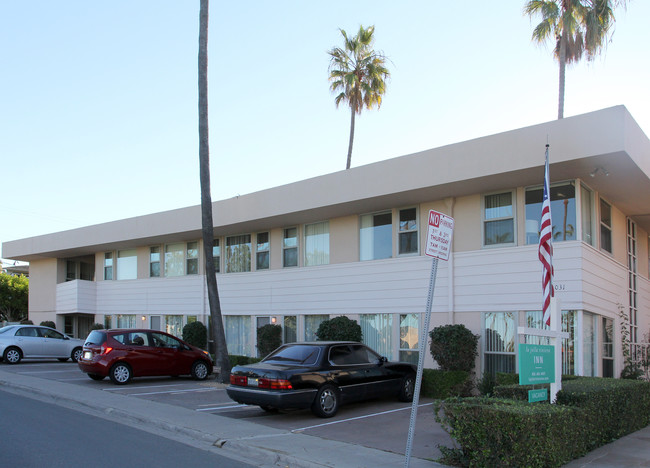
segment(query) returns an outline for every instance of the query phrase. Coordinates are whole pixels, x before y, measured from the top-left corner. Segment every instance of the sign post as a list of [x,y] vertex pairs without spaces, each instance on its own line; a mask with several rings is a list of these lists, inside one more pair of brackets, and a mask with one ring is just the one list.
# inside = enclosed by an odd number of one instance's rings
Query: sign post
[[419,400],[419,396],[421,387],[425,352],[433,300],[438,263],[438,259],[448,260],[451,247],[451,242],[453,234],[454,219],[444,214],[431,210],[429,216],[425,253],[428,256],[433,257],[424,323],[420,334],[417,372],[412,405],[405,458],[405,468],[409,468]]

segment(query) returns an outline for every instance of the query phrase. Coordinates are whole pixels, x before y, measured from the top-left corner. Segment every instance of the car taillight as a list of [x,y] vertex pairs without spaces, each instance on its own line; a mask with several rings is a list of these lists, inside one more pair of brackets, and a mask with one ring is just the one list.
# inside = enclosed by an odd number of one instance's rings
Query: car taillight
[[292,385],[288,380],[278,379],[272,379],[260,378],[258,383],[258,387],[267,389],[286,390],[292,389]]
[[107,354],[111,352],[113,348],[112,347],[108,347],[106,342],[104,342],[101,347],[100,350],[100,354]]
[[246,376],[242,376],[230,374],[230,382],[232,385],[243,386],[247,386],[248,382],[248,380]]

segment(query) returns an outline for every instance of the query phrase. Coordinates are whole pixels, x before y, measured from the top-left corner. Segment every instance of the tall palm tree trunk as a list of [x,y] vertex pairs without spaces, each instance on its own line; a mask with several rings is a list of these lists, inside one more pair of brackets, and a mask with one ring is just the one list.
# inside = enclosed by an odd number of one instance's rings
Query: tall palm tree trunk
[[202,221],[202,236],[204,248],[205,268],[211,323],[210,329],[215,346],[216,356],[216,365],[219,369],[218,380],[225,383],[229,380],[230,366],[220,304],[213,255],[213,243],[214,239],[210,178],[209,149],[208,101],[207,58],[208,28],[208,20],[209,0],[200,0],[200,7],[199,50],[198,62],[199,106],[199,153]]
[[347,157],[346,170],[350,168],[351,164],[351,157],[352,153],[354,136],[355,124],[355,115],[356,113],[354,107],[351,106],[351,116],[350,133],[348,153]]
[[562,119],[564,111],[565,83],[566,65],[567,54],[566,53],[567,45],[567,41],[566,32],[563,32],[560,39],[559,68],[559,87],[558,110],[558,119]]

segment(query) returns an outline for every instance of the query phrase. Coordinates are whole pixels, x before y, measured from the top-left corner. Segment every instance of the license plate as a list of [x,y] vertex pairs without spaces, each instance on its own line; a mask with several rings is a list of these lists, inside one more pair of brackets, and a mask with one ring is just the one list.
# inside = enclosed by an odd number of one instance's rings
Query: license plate
[[92,357],[92,351],[85,351],[83,355],[83,358],[86,359],[91,359]]
[[259,383],[257,378],[248,378],[248,386],[257,387],[258,387]]

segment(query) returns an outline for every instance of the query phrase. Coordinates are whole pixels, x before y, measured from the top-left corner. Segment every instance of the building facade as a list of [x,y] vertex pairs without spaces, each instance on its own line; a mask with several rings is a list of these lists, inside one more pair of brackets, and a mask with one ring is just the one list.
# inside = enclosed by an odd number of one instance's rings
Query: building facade
[[[360,322],[365,342],[390,359],[416,361],[432,259],[424,254],[429,209],[443,212],[456,219],[450,260],[439,264],[430,327],[460,322],[481,336],[476,372],[517,371],[517,343],[538,338],[517,336],[517,326],[541,327],[541,265],[537,257],[546,143],[550,143],[550,168],[555,274],[554,287],[562,312],[563,327],[571,337],[563,342],[563,372],[578,375],[617,376],[623,368],[622,337],[627,329],[632,343],[647,342],[650,329],[650,142],[624,107],[620,106],[387,160],[214,203],[215,264],[229,353],[256,356],[256,328],[269,323],[281,324],[284,342],[312,340],[321,321],[343,314]],[[29,318],[33,321],[54,320],[60,330],[82,338],[96,321],[108,327],[150,327],[180,335],[184,324],[196,320],[209,324],[201,230],[200,205],[5,243],[2,250],[5,258],[30,262]],[[425,367],[436,367],[427,350]]]

